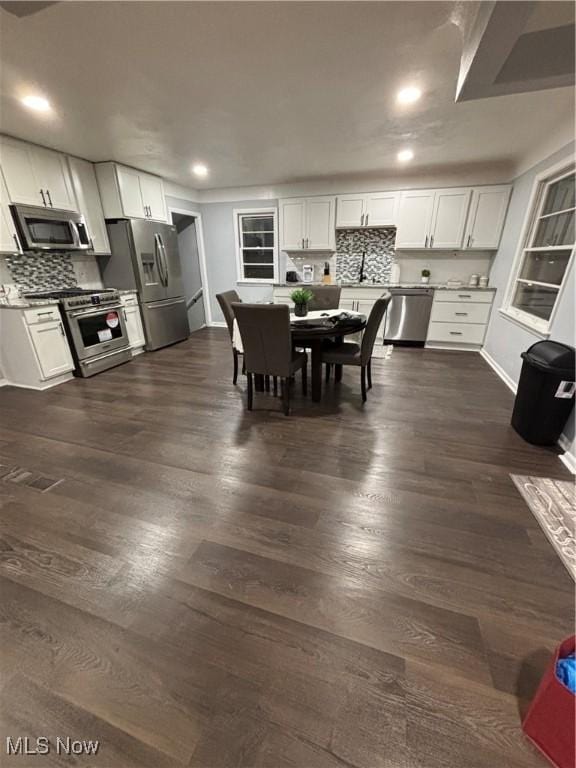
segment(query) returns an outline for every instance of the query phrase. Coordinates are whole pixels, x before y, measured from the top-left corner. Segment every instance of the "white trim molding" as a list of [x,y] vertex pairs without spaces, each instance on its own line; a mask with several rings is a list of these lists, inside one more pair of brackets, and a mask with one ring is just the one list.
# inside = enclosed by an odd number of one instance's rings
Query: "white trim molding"
[[[279,266],[279,253],[278,242],[279,238],[278,225],[278,209],[275,207],[270,207],[263,206],[255,208],[237,208],[233,209],[233,218],[236,258],[237,284],[272,285],[278,282]],[[249,216],[264,215],[266,216],[273,215],[274,238],[273,255],[273,277],[270,279],[246,278],[244,276],[242,253],[241,234],[239,224],[240,217],[245,215]]]
[[517,391],[517,385],[509,375],[494,359],[486,350],[485,348],[481,348],[480,354],[483,358],[499,377],[515,395]]
[[203,231],[202,216],[200,212],[168,206],[168,215],[174,213],[187,216],[195,219],[198,253],[203,292],[202,299],[204,306],[206,325],[210,326],[212,322],[209,287]]
[[570,445],[568,439],[565,435],[561,435],[558,444],[565,452],[559,457],[562,462],[569,470],[572,474],[576,475],[576,455],[575,455],[569,451]]

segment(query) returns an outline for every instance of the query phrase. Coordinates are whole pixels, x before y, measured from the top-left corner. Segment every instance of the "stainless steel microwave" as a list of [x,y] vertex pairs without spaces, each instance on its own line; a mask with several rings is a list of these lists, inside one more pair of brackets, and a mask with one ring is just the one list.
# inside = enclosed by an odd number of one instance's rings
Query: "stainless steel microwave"
[[92,245],[83,215],[75,212],[22,205],[12,205],[11,209],[23,251],[74,251],[91,249]]

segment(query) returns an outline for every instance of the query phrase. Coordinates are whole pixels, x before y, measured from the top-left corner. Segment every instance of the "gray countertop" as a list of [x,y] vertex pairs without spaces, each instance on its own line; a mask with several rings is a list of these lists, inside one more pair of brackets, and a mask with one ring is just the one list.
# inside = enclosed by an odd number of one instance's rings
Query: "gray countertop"
[[38,307],[58,305],[58,301],[54,299],[0,299],[0,309],[19,309],[19,310]]
[[[343,282],[341,283],[333,283],[329,285],[339,285],[343,288],[425,288],[460,291],[465,290],[494,291],[497,289],[489,286],[485,288],[471,286],[464,284],[456,287],[450,286],[446,283],[434,283],[424,284],[420,282],[402,282],[394,284],[390,283],[372,283],[368,282],[360,283],[349,283]],[[306,287],[311,288],[324,285],[323,283],[307,283],[300,282],[296,283],[275,283],[273,287],[292,288],[294,289]]]

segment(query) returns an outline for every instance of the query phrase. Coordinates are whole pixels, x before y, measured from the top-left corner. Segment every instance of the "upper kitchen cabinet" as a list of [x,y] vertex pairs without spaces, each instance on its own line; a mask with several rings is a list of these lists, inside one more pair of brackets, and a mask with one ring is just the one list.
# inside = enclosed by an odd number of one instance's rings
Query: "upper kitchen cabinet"
[[9,207],[9,201],[8,192],[1,174],[0,175],[0,253],[8,253],[12,254],[21,252],[21,248],[19,240]]
[[482,249],[486,250],[498,248],[503,228],[510,195],[511,187],[504,185],[481,187],[472,189],[472,199],[466,227],[464,245],[465,249]]
[[430,248],[440,250],[461,249],[471,192],[469,188],[457,188],[455,189],[429,190],[415,190],[402,193],[400,203],[396,241],[396,249],[424,249]]
[[95,254],[110,254],[110,246],[95,172],[93,164],[80,158],[70,157],[68,158],[73,187],[76,197],[78,209],[84,217]]
[[312,250],[321,251],[335,250],[335,205],[336,199],[332,197],[314,197],[280,200],[280,249],[286,251]]
[[109,219],[128,218],[139,218],[167,222],[167,215],[162,178],[158,177],[127,167],[108,162],[95,164],[96,172],[105,218]]
[[76,210],[76,204],[65,156],[53,151],[3,137],[0,141],[0,163],[8,191],[10,202],[15,203],[69,210]]
[[372,227],[395,226],[397,222],[397,215],[400,193],[392,192],[344,195],[337,198],[337,211],[336,228],[349,228]]

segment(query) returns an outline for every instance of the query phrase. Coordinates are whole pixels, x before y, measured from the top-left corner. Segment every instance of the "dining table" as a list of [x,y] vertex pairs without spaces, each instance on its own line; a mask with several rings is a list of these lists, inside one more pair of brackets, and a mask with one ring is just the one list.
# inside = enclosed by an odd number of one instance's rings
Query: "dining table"
[[[320,402],[322,395],[322,347],[326,340],[334,339],[340,342],[346,335],[357,334],[366,327],[366,316],[356,311],[339,309],[311,310],[303,317],[290,313],[290,323],[292,334],[293,346],[310,349],[311,365],[311,397],[313,401]],[[242,354],[243,348],[241,336],[237,322],[234,319],[233,330],[233,346]],[[335,323],[332,319],[344,313],[352,319],[349,323],[342,321]],[[256,390],[262,390],[264,386],[263,377],[256,377],[255,386]]]

